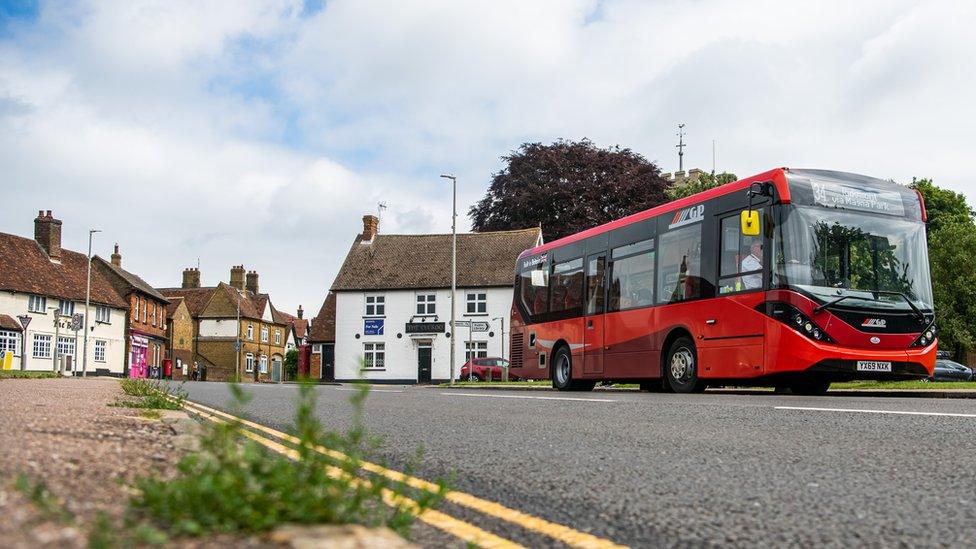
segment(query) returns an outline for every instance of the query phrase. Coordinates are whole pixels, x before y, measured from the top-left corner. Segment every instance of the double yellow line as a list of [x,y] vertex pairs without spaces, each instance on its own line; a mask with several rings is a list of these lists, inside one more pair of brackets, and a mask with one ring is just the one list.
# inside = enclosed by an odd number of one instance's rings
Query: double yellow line
[[[517,526],[529,531],[546,536],[572,547],[582,549],[613,549],[625,547],[608,540],[533,516],[463,492],[451,490],[444,495],[445,500]],[[423,522],[450,534],[466,542],[485,548],[517,548],[523,546],[484,530],[474,525],[431,509],[420,511],[415,501],[387,490],[383,492],[384,501],[390,505],[401,505]],[[296,437],[268,427],[194,402],[184,401],[186,409],[211,421],[219,422],[234,421],[247,428],[242,430],[244,435],[275,452],[293,459],[297,458],[297,451],[276,441],[259,434],[264,433],[278,440],[300,445],[300,440]],[[420,490],[435,493],[439,491],[438,485],[373,463],[362,461],[358,463],[363,470]],[[340,462],[349,461],[350,457],[340,452],[317,445],[314,450]],[[345,473],[337,467],[329,467],[329,475],[340,475]]]

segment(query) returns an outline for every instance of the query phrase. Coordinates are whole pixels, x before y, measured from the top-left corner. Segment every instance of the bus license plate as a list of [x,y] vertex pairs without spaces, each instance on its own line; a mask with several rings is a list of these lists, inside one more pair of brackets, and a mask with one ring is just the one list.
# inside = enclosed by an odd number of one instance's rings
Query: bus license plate
[[857,361],[857,371],[872,372],[892,372],[892,362],[868,361]]

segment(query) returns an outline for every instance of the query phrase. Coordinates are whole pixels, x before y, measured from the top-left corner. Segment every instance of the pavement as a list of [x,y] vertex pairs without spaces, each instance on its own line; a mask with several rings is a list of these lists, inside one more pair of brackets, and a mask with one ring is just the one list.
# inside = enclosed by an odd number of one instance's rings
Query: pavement
[[[972,472],[976,446],[976,400],[934,399],[707,393],[688,395],[625,392],[553,393],[497,390],[375,386],[367,399],[364,420],[370,432],[383,438],[378,457],[399,470],[413,463],[412,474],[426,479],[451,478],[453,488],[558,524],[633,547],[692,546],[940,546],[971,545],[976,538],[976,475]],[[287,428],[297,387],[292,385],[247,386],[254,397],[245,409],[249,418],[275,428]],[[565,547],[551,537],[448,503],[442,511],[527,547]],[[329,428],[341,429],[349,424],[351,386],[318,386],[318,415]],[[226,410],[230,392],[224,383],[192,382],[184,385],[192,401]],[[443,541],[417,540],[424,545],[440,545]]]

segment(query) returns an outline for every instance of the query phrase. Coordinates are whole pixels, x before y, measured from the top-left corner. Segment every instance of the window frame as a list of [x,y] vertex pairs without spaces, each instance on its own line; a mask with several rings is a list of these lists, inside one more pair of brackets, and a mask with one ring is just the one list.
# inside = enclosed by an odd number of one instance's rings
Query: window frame
[[[718,242],[716,264],[716,296],[726,296],[752,292],[764,291],[766,286],[766,278],[764,274],[764,268],[767,263],[767,252],[765,223],[761,222],[761,235],[748,238],[758,239],[762,247],[762,257],[760,257],[760,268],[748,271],[742,271],[741,258],[734,266],[736,270],[728,274],[723,274],[724,230],[723,224],[729,220],[733,220],[737,236],[737,252],[743,252],[743,236],[739,228],[741,212],[746,208],[741,208],[732,213],[728,213],[717,216]],[[758,276],[760,282],[758,287],[746,288],[744,280],[747,276],[751,277]],[[730,280],[741,285],[740,289],[732,286],[728,291],[724,291],[723,281]],[[765,219],[765,208],[754,208],[759,211],[761,220]]]
[[245,373],[253,373],[254,369],[254,353],[245,353]]
[[5,351],[11,352],[13,356],[20,356],[21,352],[20,353],[22,333],[11,330],[0,330],[0,355]]
[[385,342],[363,342],[363,355],[364,359],[362,369],[374,371],[385,370]]
[[266,326],[262,326],[260,331],[261,343],[268,343],[269,341],[270,334],[269,333],[269,328]]
[[259,358],[259,374],[268,374],[268,356],[263,354]]
[[[547,283],[548,299],[548,320],[554,320],[583,316],[586,287],[586,264],[583,256],[569,257],[562,261],[552,261]],[[576,288],[577,296],[576,304],[570,308],[553,309],[554,295],[557,286],[556,281],[562,277],[569,278],[577,274],[581,276]],[[565,273],[556,273],[559,267],[567,264],[571,265],[579,261],[579,267],[571,266]]]
[[436,303],[437,305],[436,293],[425,292],[415,293],[415,314],[418,316],[432,316],[436,315]]
[[279,328],[275,328],[274,335],[274,342],[277,346],[281,344],[281,329]]
[[477,290],[465,291],[465,315],[488,315],[487,306],[488,302],[487,291]]
[[364,316],[369,317],[385,317],[385,294],[366,294],[364,301]]
[[[75,304],[72,300],[66,299],[59,299],[59,311],[61,316],[73,316],[75,309]],[[65,310],[70,310],[70,313],[66,313]]]
[[[53,357],[52,348],[52,343],[53,335],[47,334],[34,333],[32,341],[32,353],[31,358],[38,359],[50,359]],[[46,354],[39,355],[37,352],[39,347],[39,342],[41,350],[46,349]]]
[[[469,341],[465,340],[465,361],[466,363],[473,360],[475,361],[482,359],[488,358],[488,344],[487,340],[473,340]],[[475,365],[478,365],[476,361]]]
[[46,314],[47,312],[47,297],[39,294],[28,294],[28,312]]
[[[649,238],[615,247],[608,250],[605,271],[605,309],[608,313],[613,312],[631,310],[654,306],[658,304],[656,299],[658,282],[657,273],[658,260],[657,237]],[[617,307],[613,306],[612,290],[615,272],[615,268],[618,264],[647,254],[651,255],[651,285],[649,289],[651,293],[650,302],[626,307],[622,307],[618,300]]]
[[[77,338],[69,336],[65,336],[59,335],[57,343],[57,356],[76,356],[77,344]],[[63,346],[65,350],[61,350]],[[67,350],[70,349],[70,352]]]
[[[107,340],[102,340],[96,339],[94,343],[93,357],[95,362],[106,362],[107,350]],[[101,358],[98,357],[101,353]]]
[[253,337],[254,333],[253,326],[252,324],[248,324],[246,330],[246,339],[249,341],[253,341]]
[[[654,305],[665,305],[691,301],[703,298],[703,285],[707,283],[703,268],[704,253],[708,251],[705,246],[704,235],[704,228],[705,220],[682,226],[657,235],[656,250],[656,286],[654,291],[655,295]],[[662,261],[665,254],[664,243],[665,239],[682,233],[696,234],[697,238],[698,254],[698,272],[694,275],[687,274],[684,276],[697,279],[697,286],[695,295],[681,297],[680,299],[664,298],[665,283],[663,278],[665,271],[662,267]],[[680,283],[680,264],[679,262],[678,279],[670,292],[672,296]],[[693,229],[696,233],[690,233]]]
[[95,305],[95,319],[96,323],[110,324],[111,318],[111,310],[109,307],[101,305]]

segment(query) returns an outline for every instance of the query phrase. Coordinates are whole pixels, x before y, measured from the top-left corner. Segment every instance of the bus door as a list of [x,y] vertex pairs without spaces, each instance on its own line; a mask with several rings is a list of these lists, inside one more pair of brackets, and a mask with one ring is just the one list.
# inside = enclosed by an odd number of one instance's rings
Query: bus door
[[[765,284],[764,268],[770,255],[763,235],[753,236],[742,235],[740,217],[742,208],[716,215],[715,226],[719,230],[718,240],[716,306],[710,307],[701,330],[703,347],[701,361],[707,374],[713,377],[749,377],[762,374],[765,316],[760,310],[765,298],[764,290]],[[768,209],[757,206],[761,219]]]
[[606,252],[586,256],[585,275],[585,285],[586,295],[583,337],[584,374],[602,374],[604,370],[604,343],[605,325],[604,321],[605,303],[605,286]]

